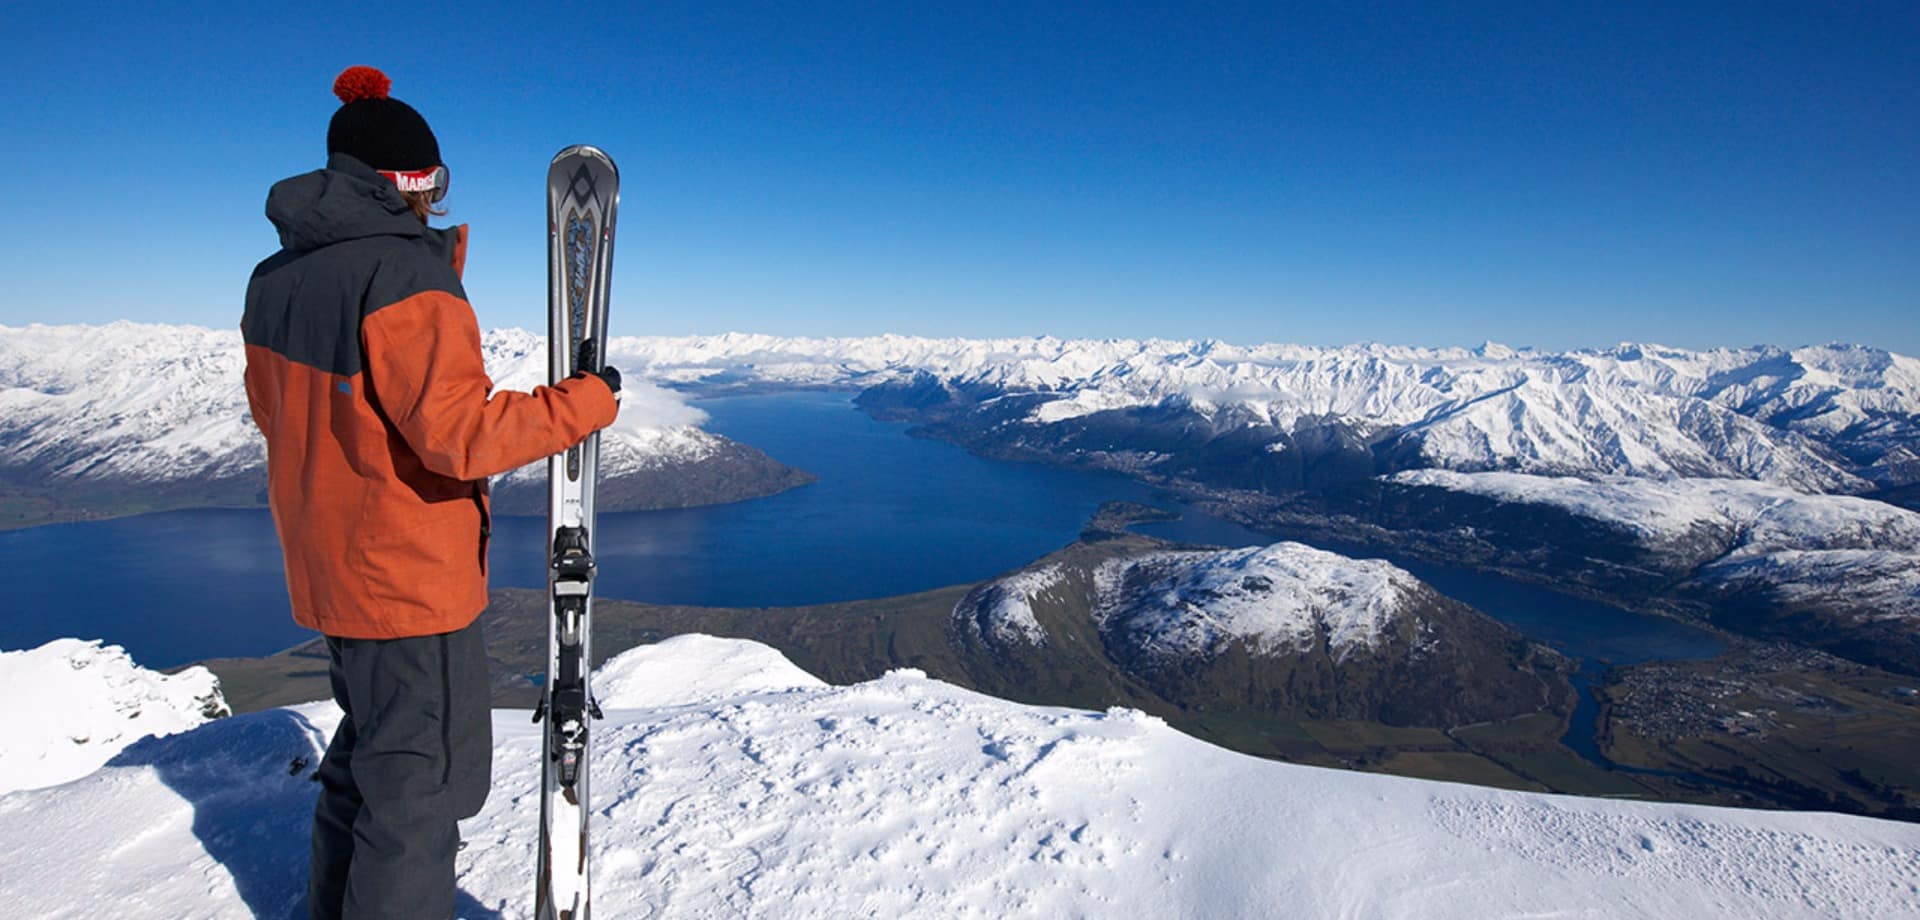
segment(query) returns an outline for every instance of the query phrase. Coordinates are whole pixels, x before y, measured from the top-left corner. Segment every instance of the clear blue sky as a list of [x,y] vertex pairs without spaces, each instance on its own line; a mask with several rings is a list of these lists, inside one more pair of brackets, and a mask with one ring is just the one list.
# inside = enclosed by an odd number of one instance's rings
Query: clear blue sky
[[434,126],[453,174],[452,217],[475,226],[467,286],[484,326],[544,324],[543,168],[568,142],[598,143],[618,159],[625,183],[614,288],[615,332],[1215,337],[1240,342],[1599,345],[1630,339],[1691,346],[1848,340],[1920,355],[1920,4],[1545,5],[1176,5],[802,4],[714,9],[708,4],[571,4],[546,12],[481,2],[318,8],[300,4],[8,4],[0,13],[0,323],[141,319],[233,326],[249,268],[277,245],[260,207],[272,181],[322,165],[332,77],[348,64],[378,65]]

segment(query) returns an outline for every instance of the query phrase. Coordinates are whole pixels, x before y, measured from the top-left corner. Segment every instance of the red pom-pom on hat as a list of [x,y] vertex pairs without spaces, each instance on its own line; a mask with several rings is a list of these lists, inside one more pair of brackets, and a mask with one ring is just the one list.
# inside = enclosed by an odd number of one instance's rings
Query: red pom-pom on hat
[[345,105],[365,99],[382,99],[388,97],[392,80],[379,70],[368,66],[352,66],[343,71],[336,79],[333,86],[333,92]]

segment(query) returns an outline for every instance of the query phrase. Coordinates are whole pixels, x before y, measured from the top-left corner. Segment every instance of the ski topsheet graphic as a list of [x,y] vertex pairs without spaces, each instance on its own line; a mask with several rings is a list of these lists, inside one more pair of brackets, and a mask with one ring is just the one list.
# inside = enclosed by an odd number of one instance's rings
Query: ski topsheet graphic
[[[549,460],[549,595],[548,667],[544,695],[533,717],[544,722],[542,805],[537,871],[536,916],[540,920],[588,920],[590,911],[588,850],[589,780],[589,722],[601,716],[590,687],[592,589],[595,566],[593,537],[598,434]],[[552,161],[548,176],[550,382],[557,382],[580,370],[598,370],[603,359],[618,190],[618,172],[610,158],[598,149],[584,145],[565,148]]]

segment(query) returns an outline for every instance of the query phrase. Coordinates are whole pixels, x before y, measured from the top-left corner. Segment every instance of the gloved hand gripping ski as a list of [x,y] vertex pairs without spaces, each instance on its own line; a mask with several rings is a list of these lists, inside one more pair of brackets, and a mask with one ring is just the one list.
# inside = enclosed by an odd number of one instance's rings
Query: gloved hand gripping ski
[[581,341],[578,349],[573,376],[583,378],[588,375],[599,376],[617,398],[621,392],[621,374],[615,367],[598,363],[598,348],[596,340],[589,338]]

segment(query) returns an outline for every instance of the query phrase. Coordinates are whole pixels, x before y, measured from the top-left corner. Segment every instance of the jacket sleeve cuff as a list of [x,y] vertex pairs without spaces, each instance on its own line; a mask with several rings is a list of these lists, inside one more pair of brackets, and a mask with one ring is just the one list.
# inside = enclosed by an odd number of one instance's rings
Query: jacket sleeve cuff
[[582,372],[555,386],[570,395],[592,400],[593,405],[601,410],[593,414],[598,421],[593,430],[598,430],[612,424],[617,417],[620,403],[620,394],[616,393],[598,375]]

